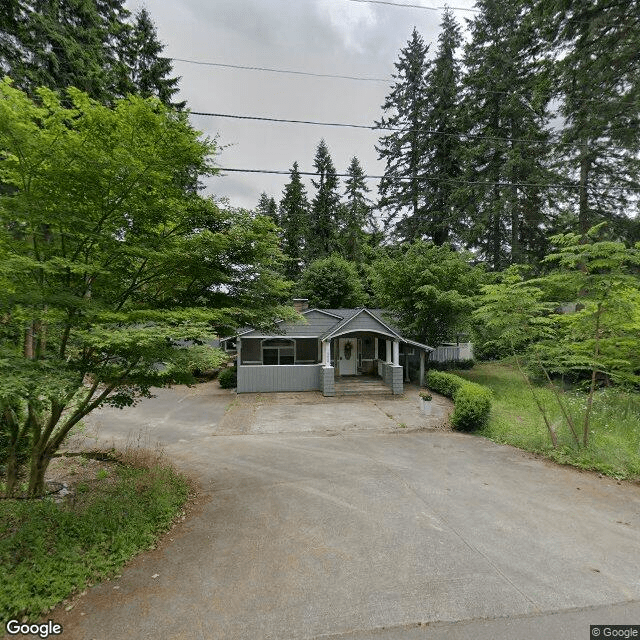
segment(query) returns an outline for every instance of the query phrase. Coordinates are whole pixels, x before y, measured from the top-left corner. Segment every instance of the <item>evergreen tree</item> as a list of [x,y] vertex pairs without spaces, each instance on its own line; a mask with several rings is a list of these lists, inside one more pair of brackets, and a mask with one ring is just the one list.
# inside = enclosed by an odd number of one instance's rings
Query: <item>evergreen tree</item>
[[318,180],[312,180],[312,184],[317,190],[311,206],[311,218],[306,239],[307,262],[328,256],[337,249],[338,239],[338,228],[340,196],[338,191],[339,182],[334,165],[325,141],[322,139],[318,145],[314,161],[314,167],[318,175]]
[[278,211],[276,202],[274,198],[267,195],[266,192],[262,192],[258,204],[255,211],[260,215],[271,218],[276,225],[279,225]]
[[353,156],[347,172],[348,176],[345,182],[345,202],[343,206],[341,237],[343,254],[348,260],[358,263],[362,262],[363,248],[367,238],[366,231],[373,232],[377,231],[375,221],[372,215],[372,207],[367,195],[371,191],[366,184],[365,175],[358,158]]
[[[574,0],[551,0],[542,5],[537,17],[542,19],[544,37],[549,43],[548,54],[557,58],[554,68],[554,85],[561,103],[560,113],[564,118],[564,126],[558,149],[559,164],[568,171],[568,178],[580,188],[571,190],[570,196],[577,206],[577,228],[582,234],[599,221],[608,220],[619,233],[624,233],[628,225],[626,219],[631,191],[624,190],[638,188],[638,127],[640,123],[640,58],[637,51],[640,38],[640,5],[636,2],[616,2],[597,0],[587,3]],[[553,55],[562,52],[562,56]]]
[[186,102],[173,103],[172,98],[179,91],[178,84],[180,78],[170,76],[173,70],[171,60],[161,56],[164,46],[158,39],[156,28],[148,11],[143,7],[136,15],[134,25],[127,31],[125,46],[125,59],[128,75],[129,87],[128,91],[145,97],[157,96],[164,104],[181,109],[185,107]]
[[421,232],[438,246],[458,236],[461,224],[461,214],[455,200],[461,173],[461,137],[459,106],[461,69],[455,53],[461,44],[460,28],[450,10],[446,8],[443,14],[438,50],[427,76],[426,96],[427,110],[426,127],[431,133],[427,139],[424,159],[424,170],[428,178],[424,187],[426,192]]
[[536,60],[531,52],[535,50],[534,31],[524,18],[522,5],[511,0],[480,0],[476,6],[481,10],[470,24],[471,40],[465,47],[464,63],[467,71],[464,81],[465,93],[462,107],[469,138],[465,143],[466,186],[461,189],[460,196],[468,204],[469,224],[466,238],[468,245],[479,251],[493,269],[498,270],[510,264],[543,257],[545,230],[549,223],[543,215],[544,191],[534,185],[551,181],[547,168],[549,133],[545,128],[548,120],[548,91]]
[[298,163],[295,161],[290,172],[290,182],[285,186],[279,208],[279,219],[282,230],[283,250],[288,259],[286,266],[286,274],[288,278],[295,280],[299,278],[303,266],[304,242],[305,233],[308,228],[309,220],[309,205],[304,185],[299,172]]
[[381,137],[376,148],[380,159],[385,161],[384,176],[379,185],[379,208],[388,210],[387,223],[403,217],[397,226],[398,234],[408,239],[421,235],[424,209],[424,182],[423,161],[425,148],[426,92],[426,74],[430,67],[426,59],[428,48],[414,26],[411,38],[404,49],[400,50],[399,59],[395,64],[396,72],[393,76],[395,81],[382,107],[384,114],[376,127],[393,130]]
[[11,42],[20,54],[18,61],[14,55],[2,60],[1,64],[16,85],[32,94],[38,86],[46,86],[55,90],[60,90],[72,85],[87,92],[93,98],[106,103],[111,96],[112,70],[118,65],[113,51],[108,45],[111,37],[109,30],[113,23],[126,19],[128,12],[123,6],[123,0],[115,0],[99,4],[92,0],[34,0],[30,3],[19,1],[13,5],[12,19],[3,21],[3,29],[13,29],[2,33],[2,40]]

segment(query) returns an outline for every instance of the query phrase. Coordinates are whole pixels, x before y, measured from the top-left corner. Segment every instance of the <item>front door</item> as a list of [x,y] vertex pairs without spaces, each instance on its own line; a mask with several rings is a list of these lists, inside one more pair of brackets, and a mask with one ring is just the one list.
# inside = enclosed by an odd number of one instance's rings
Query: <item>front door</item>
[[356,375],[357,371],[357,340],[354,338],[339,338],[339,375]]

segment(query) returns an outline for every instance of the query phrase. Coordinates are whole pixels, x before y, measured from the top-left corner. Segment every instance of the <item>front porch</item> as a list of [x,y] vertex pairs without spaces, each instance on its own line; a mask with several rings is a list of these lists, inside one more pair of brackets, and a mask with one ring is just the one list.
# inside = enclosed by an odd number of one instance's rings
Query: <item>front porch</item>
[[389,335],[377,332],[351,332],[330,336],[322,340],[321,346],[322,358],[321,389],[324,396],[345,395],[353,395],[375,390],[376,393],[399,395],[403,394],[404,370],[400,363],[400,341]]

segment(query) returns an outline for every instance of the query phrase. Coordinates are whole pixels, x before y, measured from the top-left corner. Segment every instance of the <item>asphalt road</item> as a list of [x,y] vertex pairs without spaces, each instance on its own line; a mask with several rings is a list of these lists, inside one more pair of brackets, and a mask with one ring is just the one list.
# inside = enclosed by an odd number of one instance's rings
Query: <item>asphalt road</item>
[[[167,535],[159,548],[134,560],[117,579],[94,587],[69,611],[55,610],[50,617],[64,625],[64,640],[283,639],[405,640],[426,639],[589,639],[589,624],[640,623],[640,487],[547,463],[513,448],[499,446],[480,438],[438,430],[411,431],[401,428],[342,429],[346,421],[358,425],[358,403],[315,403],[287,397],[263,407],[259,398],[248,402],[205,385],[197,390],[166,390],[151,404],[120,413],[106,411],[96,417],[98,443],[120,443],[134,439],[133,426],[144,428],[148,442],[161,441],[177,465],[198,479],[203,493],[192,516]],[[242,432],[237,418],[261,425],[261,411],[280,416],[282,428]],[[385,408],[363,402],[359,410],[370,420],[375,406],[394,423],[393,411],[408,415],[410,407]],[[318,410],[327,418],[314,431],[305,430],[305,414]]]

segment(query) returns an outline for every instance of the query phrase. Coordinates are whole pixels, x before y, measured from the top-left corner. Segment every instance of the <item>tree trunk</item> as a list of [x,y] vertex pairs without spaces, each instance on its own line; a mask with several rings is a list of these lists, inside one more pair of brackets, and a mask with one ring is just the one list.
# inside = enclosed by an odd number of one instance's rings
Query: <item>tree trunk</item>
[[520,219],[518,207],[517,187],[513,185],[512,190],[511,215],[511,264],[520,264],[522,261],[522,254],[520,240]]
[[579,217],[578,221],[579,231],[582,234],[586,234],[591,226],[591,217],[589,209],[588,196],[587,190],[591,161],[588,155],[588,147],[586,141],[582,147],[580,159],[580,174],[579,207]]
[[588,398],[583,431],[583,447],[588,447],[589,437],[590,415],[591,413],[597,373],[597,360],[599,356],[600,335],[600,331],[602,308],[602,303],[598,303],[596,314],[596,332],[595,337],[594,360],[592,368],[589,394]]
[[24,344],[24,358],[31,360],[34,358],[34,327],[31,321],[25,329]]
[[52,456],[49,454],[48,447],[45,446],[41,448],[35,448],[32,453],[31,459],[29,485],[27,494],[29,498],[34,498],[43,496],[45,492],[45,475]]

